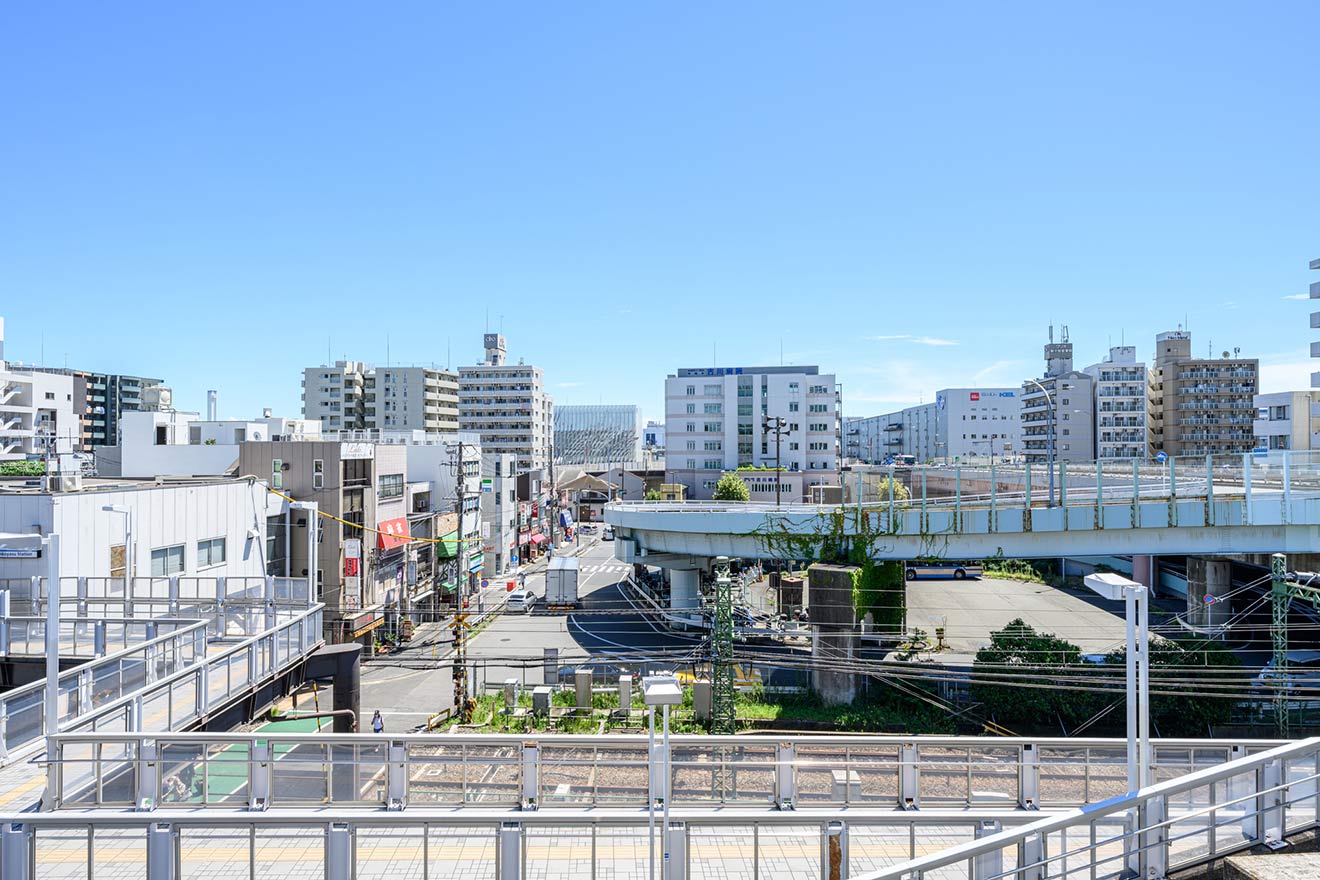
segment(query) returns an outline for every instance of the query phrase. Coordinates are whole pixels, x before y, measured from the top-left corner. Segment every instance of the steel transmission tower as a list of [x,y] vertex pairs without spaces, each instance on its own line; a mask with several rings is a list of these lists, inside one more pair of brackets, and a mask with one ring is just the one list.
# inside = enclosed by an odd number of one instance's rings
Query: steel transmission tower
[[735,734],[735,694],[733,660],[733,617],[732,584],[728,557],[720,556],[715,561],[715,609],[712,644],[712,711],[711,732],[715,734]]

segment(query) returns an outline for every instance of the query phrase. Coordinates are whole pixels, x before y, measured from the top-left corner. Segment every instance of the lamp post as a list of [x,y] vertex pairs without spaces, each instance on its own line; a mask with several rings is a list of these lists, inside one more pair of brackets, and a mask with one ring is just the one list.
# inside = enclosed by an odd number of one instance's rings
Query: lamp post
[[1029,378],[1028,382],[1041,390],[1045,397],[1047,408],[1047,425],[1048,497],[1047,506],[1051,508],[1054,506],[1054,497],[1055,419],[1054,404],[1049,392],[1040,382]]
[[1128,787],[1130,794],[1149,785],[1152,759],[1149,737],[1149,682],[1148,589],[1144,585],[1112,573],[1099,573],[1085,576],[1084,584],[1102,598],[1125,601],[1126,637],[1127,644],[1126,657],[1127,751]]
[[781,438],[787,431],[787,422],[782,416],[763,416],[763,432],[773,433],[775,437],[776,461],[776,507],[780,505],[782,482],[781,457]]
[[125,528],[125,600],[131,599],[132,587],[132,580],[135,575],[134,564],[135,558],[133,538],[133,510],[126,505],[104,505],[101,509],[106,512],[116,513],[124,515],[126,519]]
[[642,682],[643,702],[649,709],[649,758],[648,762],[649,818],[649,880],[655,880],[655,827],[656,779],[655,706],[663,706],[663,772],[661,794],[663,812],[662,829],[663,863],[662,880],[668,880],[670,852],[669,845],[669,791],[671,783],[669,736],[669,706],[680,705],[682,701],[682,690],[676,677],[671,674],[657,674],[644,677]]

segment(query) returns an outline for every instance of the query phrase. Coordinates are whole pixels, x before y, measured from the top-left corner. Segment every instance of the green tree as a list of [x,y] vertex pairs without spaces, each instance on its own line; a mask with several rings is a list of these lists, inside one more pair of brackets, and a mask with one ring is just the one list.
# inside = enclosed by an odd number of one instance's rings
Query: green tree
[[988,674],[1014,673],[1031,675],[1050,687],[1029,687],[977,678],[971,688],[972,695],[998,722],[1007,726],[1036,726],[1060,724],[1070,728],[1090,718],[1102,704],[1103,694],[1069,689],[1063,679],[1075,677],[1081,685],[1090,671],[1081,669],[1081,652],[1078,646],[1048,633],[1038,633],[1019,617],[991,635],[991,644],[977,651],[972,671]]
[[720,478],[715,488],[713,495],[714,500],[729,501],[749,501],[750,493],[747,485],[735,472],[726,472]]
[[17,476],[23,477],[40,476],[45,474],[45,464],[41,461],[7,461],[0,463],[0,476],[10,477]]
[[[872,472],[864,475],[864,501],[872,501],[887,502],[890,496],[890,486],[891,480],[888,474],[877,474]],[[897,480],[893,480],[893,497],[896,502],[910,500],[910,492],[907,486]]]
[[[1176,694],[1181,691],[1205,693],[1204,683],[1227,683],[1222,670],[1242,667],[1242,661],[1232,650],[1219,642],[1192,637],[1154,639],[1149,646],[1152,684],[1152,690],[1171,691],[1177,695],[1152,696],[1150,700],[1151,722],[1162,736],[1207,736],[1211,725],[1228,723],[1237,697],[1214,698]],[[1105,662],[1121,670],[1125,668],[1126,649],[1119,649],[1106,655]],[[1244,671],[1238,692],[1245,692],[1250,686],[1249,677]]]
[[648,488],[644,493],[643,500],[648,501],[657,501],[661,500],[661,494],[659,490],[655,488]]

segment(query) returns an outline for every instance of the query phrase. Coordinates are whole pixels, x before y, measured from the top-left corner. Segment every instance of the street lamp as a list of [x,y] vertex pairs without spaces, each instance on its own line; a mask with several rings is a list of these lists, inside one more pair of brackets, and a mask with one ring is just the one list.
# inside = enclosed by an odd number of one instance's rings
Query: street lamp
[[669,720],[670,706],[680,705],[682,701],[682,688],[673,674],[656,674],[642,678],[643,703],[649,708],[649,854],[650,880],[655,880],[655,847],[654,843],[655,825],[656,780],[655,709],[656,705],[663,706],[663,762],[664,774],[661,785],[663,808],[663,867],[662,880],[669,880],[669,790],[671,782],[669,735]]
[[1055,416],[1053,400],[1048,390],[1039,382],[1033,379],[1026,380],[1041,390],[1045,397],[1047,408],[1047,426],[1048,498],[1047,506],[1051,508],[1054,506],[1054,496]]
[[1125,601],[1126,643],[1127,760],[1129,794],[1150,785],[1151,755],[1149,736],[1149,675],[1148,590],[1146,586],[1113,573],[1098,573],[1084,576],[1084,585],[1105,599]]
[[125,505],[104,505],[101,509],[106,512],[122,514],[126,516],[125,533],[125,599],[131,601],[132,585],[132,580],[135,575],[134,564],[135,558],[133,538],[133,510]]
[[763,416],[763,432],[773,433],[775,437],[776,459],[776,506],[780,506],[780,499],[782,479],[781,460],[780,454],[781,450],[781,437],[788,432],[786,419],[780,416]]

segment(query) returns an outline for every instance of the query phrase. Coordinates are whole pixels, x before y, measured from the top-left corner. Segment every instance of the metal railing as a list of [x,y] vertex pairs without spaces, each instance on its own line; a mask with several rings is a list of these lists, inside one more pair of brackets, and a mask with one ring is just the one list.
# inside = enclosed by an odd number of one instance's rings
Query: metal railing
[[1255,846],[1280,844],[1286,836],[1317,826],[1317,780],[1320,776],[1320,738],[1311,738],[1196,772],[1008,831],[998,833],[863,876],[860,880],[920,880],[927,877],[967,877],[973,880],[1071,878],[1163,877],[1168,873]]
[[[640,807],[648,803],[651,764],[646,736],[356,734],[116,733],[64,733],[52,738],[49,785],[55,808],[140,807],[300,808],[319,805],[366,808],[477,807],[481,808]],[[1120,795],[1127,785],[1125,740],[869,736],[770,737],[764,736],[671,736],[671,776],[654,781],[675,807],[1022,809],[1070,807]],[[1269,741],[1159,740],[1154,745],[1153,778],[1172,779],[1272,747]]]
[[[163,618],[151,620],[118,618],[98,619],[61,617],[59,626],[58,641],[61,658],[96,658],[114,651],[120,651],[197,623],[196,619],[177,619]],[[0,657],[23,658],[45,657],[46,618],[9,616],[0,618]]]
[[[58,730],[172,730],[196,722],[299,659],[322,643],[322,605],[298,613],[272,614],[259,633],[208,655],[208,631],[213,622],[201,619],[174,631],[62,672],[59,677]],[[0,763],[40,746],[45,733],[45,679],[0,694]]]

